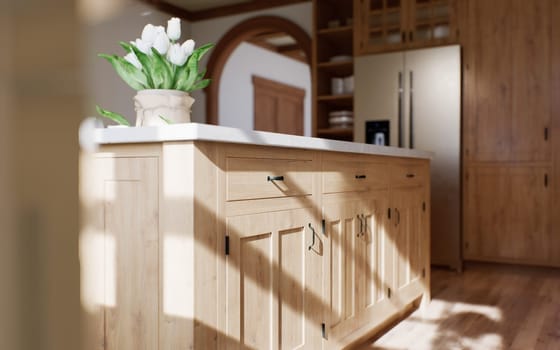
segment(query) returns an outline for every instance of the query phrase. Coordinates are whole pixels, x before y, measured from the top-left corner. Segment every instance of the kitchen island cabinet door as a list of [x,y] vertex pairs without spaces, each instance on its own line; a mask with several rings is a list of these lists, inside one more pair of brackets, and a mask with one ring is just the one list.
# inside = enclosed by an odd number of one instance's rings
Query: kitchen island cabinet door
[[421,188],[407,188],[396,190],[393,194],[394,198],[395,214],[394,220],[395,226],[393,233],[395,273],[394,283],[397,290],[402,289],[418,279],[421,275],[423,250],[422,243],[422,211]]
[[83,189],[83,198],[87,198],[90,211],[82,218],[86,224],[81,239],[81,258],[83,282],[83,300],[89,309],[87,324],[93,327],[88,328],[86,349],[122,350],[143,349],[162,349],[159,336],[160,285],[159,257],[160,243],[158,186],[159,180],[157,155],[152,157],[122,157],[118,158],[102,157],[89,159],[88,189]]
[[386,287],[391,281],[393,275],[391,270],[392,264],[388,259],[390,255],[387,250],[388,244],[389,221],[387,217],[388,201],[388,190],[376,190],[366,194],[367,201],[362,209],[363,225],[358,241],[358,245],[357,249],[358,253],[357,294],[357,313],[359,317],[370,320],[374,317],[377,310],[375,306],[387,298]]
[[226,309],[227,349],[319,349],[321,345],[321,299],[320,294],[322,273],[321,250],[322,246],[316,224],[312,220],[311,209],[295,209],[283,211],[251,214],[227,218],[226,226],[229,244],[226,260]]
[[363,211],[357,196],[339,196],[326,198],[323,207],[323,217],[325,221],[326,249],[325,261],[327,265],[325,269],[326,273],[326,295],[327,305],[326,309],[328,321],[326,325],[329,342],[334,343],[343,336],[358,328],[357,311],[357,306],[358,261],[361,230],[362,225],[360,221]]

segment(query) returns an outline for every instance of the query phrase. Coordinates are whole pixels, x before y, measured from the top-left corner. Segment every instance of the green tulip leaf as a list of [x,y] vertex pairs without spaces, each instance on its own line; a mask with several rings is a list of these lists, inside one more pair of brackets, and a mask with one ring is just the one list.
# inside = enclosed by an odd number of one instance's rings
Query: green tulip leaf
[[141,90],[145,89],[148,85],[147,78],[143,72],[127,61],[122,57],[115,55],[99,54],[99,57],[105,58],[108,62],[109,61],[116,71],[119,76],[131,87],[136,90]]
[[170,120],[161,115],[159,115],[160,120],[161,119],[168,124],[172,124],[174,123]]
[[152,78],[153,74],[152,69],[153,64],[152,63],[152,58],[148,55],[139,50],[136,46],[125,42],[121,42],[120,45],[128,52],[133,52],[136,56],[140,62],[142,66],[142,70],[145,74],[147,78],[147,88],[154,88],[154,84]]
[[126,118],[125,118],[121,115],[117,113],[106,110],[98,106],[96,106],[96,110],[100,115],[113,121],[120,125],[123,125],[130,126],[130,124]]
[[211,81],[211,79],[205,79],[197,82],[191,87],[191,91],[197,90],[199,89],[203,89],[207,87]]
[[152,47],[152,68],[153,76],[154,88],[159,89],[172,89],[173,77],[171,63],[155,49]]

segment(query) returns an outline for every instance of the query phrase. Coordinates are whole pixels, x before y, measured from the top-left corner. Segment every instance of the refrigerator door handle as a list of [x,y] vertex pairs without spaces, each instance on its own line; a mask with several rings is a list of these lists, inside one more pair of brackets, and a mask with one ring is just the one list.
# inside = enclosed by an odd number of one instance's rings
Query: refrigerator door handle
[[410,85],[409,92],[409,147],[410,149],[414,148],[414,117],[413,100],[414,86],[413,73],[412,69],[409,73],[409,87]]
[[403,73],[399,70],[398,77],[398,128],[397,133],[398,131],[398,147],[403,147],[403,139],[402,135],[403,129],[403,96],[404,92],[403,83]]

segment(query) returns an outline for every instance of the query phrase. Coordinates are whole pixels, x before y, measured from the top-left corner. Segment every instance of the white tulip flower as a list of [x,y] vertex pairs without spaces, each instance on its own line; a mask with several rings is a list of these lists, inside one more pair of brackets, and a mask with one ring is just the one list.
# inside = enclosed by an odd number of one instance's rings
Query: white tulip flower
[[174,41],[179,39],[181,35],[181,23],[179,18],[174,17],[169,20],[168,19],[167,30],[167,34],[169,38],[169,39]]
[[187,60],[188,56],[183,49],[180,44],[174,44],[170,46],[168,53],[168,60],[172,63],[178,66],[183,66]]
[[136,39],[136,41],[130,42],[139,49],[142,53],[150,55],[152,54],[151,50],[152,44],[150,44],[146,42],[141,39]]
[[187,56],[187,57],[191,55],[194,49],[195,45],[195,41],[191,39],[189,39],[185,41],[181,46],[185,52],[185,53]]
[[168,37],[166,33],[165,32],[162,32],[158,33],[154,42],[153,46],[161,55],[165,55],[167,52],[169,48],[170,42]]
[[124,56],[125,61],[126,60],[137,68],[141,70],[142,68],[142,67],[141,63],[137,57],[134,53],[135,52],[131,52]]
[[156,29],[156,27],[151,24],[147,24],[144,28],[142,32],[141,37],[142,41],[150,45],[151,47],[155,41],[158,32]]

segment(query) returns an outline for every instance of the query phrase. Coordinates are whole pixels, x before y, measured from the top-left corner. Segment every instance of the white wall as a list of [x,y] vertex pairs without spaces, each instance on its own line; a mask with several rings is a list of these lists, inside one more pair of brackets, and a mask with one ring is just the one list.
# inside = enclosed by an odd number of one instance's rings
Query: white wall
[[[191,23],[191,33],[193,38],[197,43],[197,45],[204,44],[210,42],[217,43],[223,35],[236,25],[245,20],[254,17],[266,15],[276,16],[285,18],[293,22],[299,26],[311,36],[312,30],[312,6],[311,2],[297,4],[257,11],[231,16],[217,18]],[[206,119],[205,96],[203,92],[197,91],[192,94],[196,101],[192,108],[193,112],[192,119],[198,122],[204,122]],[[207,57],[201,62],[201,66],[206,67]],[[250,65],[256,62],[252,60],[246,63]],[[221,113],[221,107],[219,113]]]
[[251,77],[254,75],[304,89],[306,93],[304,103],[304,135],[311,136],[311,74],[309,65],[300,62],[247,43],[242,43],[234,51],[228,60],[224,68],[219,89],[219,97],[220,125],[235,127],[246,130],[253,130],[254,118],[254,92]]
[[[95,108],[96,104],[108,110],[122,114],[132,123],[135,121],[133,98],[136,92],[120,79],[110,64],[104,59],[96,56],[101,53],[124,55],[124,50],[120,47],[119,42],[123,41],[127,42],[140,37],[143,27],[148,23],[165,26],[167,25],[167,21],[171,16],[153,9],[147,5],[137,2],[131,2],[115,11],[110,17],[89,23],[85,29],[84,62],[85,83],[87,95],[86,102],[86,112],[90,115],[96,115]],[[181,42],[190,37],[190,24],[183,21]]]

